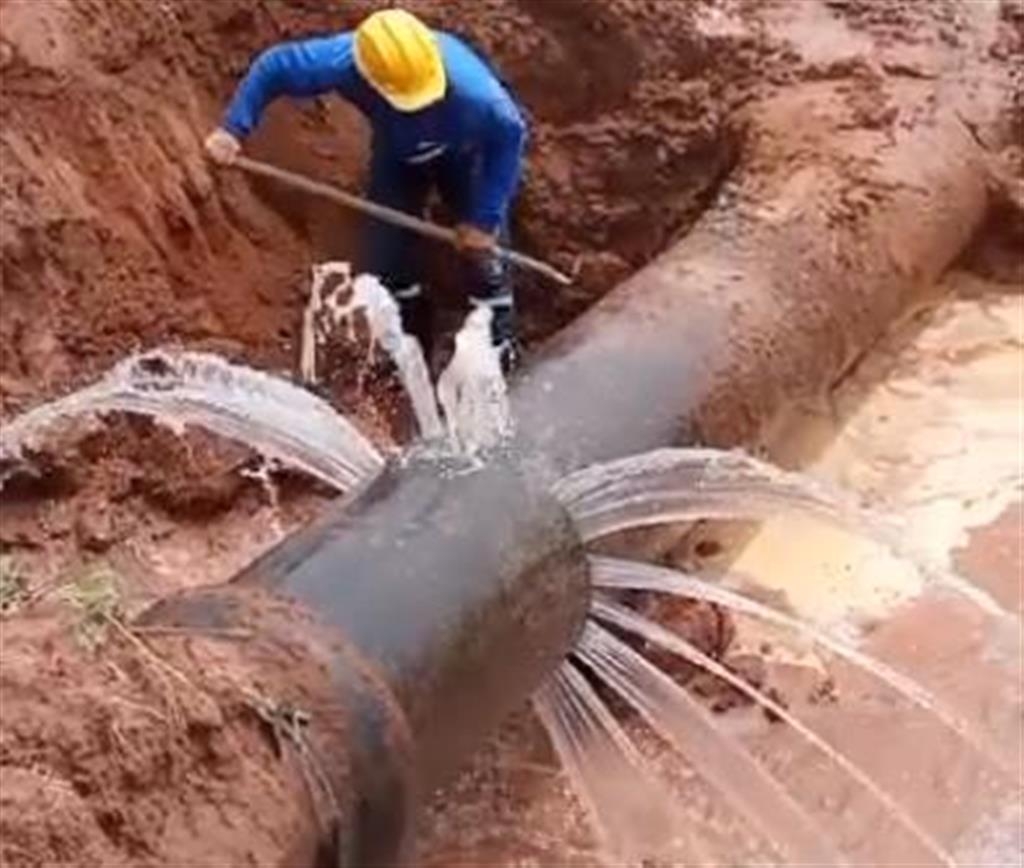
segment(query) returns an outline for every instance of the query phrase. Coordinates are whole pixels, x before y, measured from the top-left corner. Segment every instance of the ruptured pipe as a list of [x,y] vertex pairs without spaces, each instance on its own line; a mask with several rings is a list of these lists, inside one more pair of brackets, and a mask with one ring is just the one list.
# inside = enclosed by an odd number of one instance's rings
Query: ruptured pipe
[[[589,606],[589,582],[582,544],[561,505],[514,463],[499,460],[473,472],[417,461],[391,466],[365,490],[290,537],[236,576],[228,588],[188,592],[148,610],[142,623],[197,629],[250,628],[288,648],[297,673],[307,658],[327,661],[324,675],[296,679],[293,705],[324,710],[345,733],[325,747],[334,748],[325,765],[340,799],[331,865],[364,866],[405,864],[410,860],[417,805],[448,779],[497,724],[535,690],[575,644]],[[291,609],[285,616],[267,620],[268,599]],[[305,854],[324,849],[320,843],[297,848]]]
[[[150,622],[187,624],[255,617],[239,599],[272,599],[294,607],[308,627],[298,631],[295,618],[267,622],[266,631],[288,633],[297,699],[326,710],[335,728],[324,735],[329,770],[343,794],[332,865],[391,865],[410,859],[410,832],[419,800],[452,775],[503,715],[524,701],[573,645],[587,610],[588,584],[580,543],[564,513],[546,492],[557,475],[596,461],[681,442],[727,445],[750,442],[789,402],[821,394],[914,302],[966,244],[987,209],[986,176],[977,147],[958,119],[938,109],[897,130],[866,130],[851,122],[830,83],[799,88],[757,111],[742,168],[692,233],[551,341],[513,391],[513,411],[520,435],[516,455],[462,476],[419,462],[391,469],[367,490],[288,538],[221,589],[186,594],[147,613]],[[324,661],[322,676],[298,677],[308,658]],[[228,595],[232,605],[210,602]]]

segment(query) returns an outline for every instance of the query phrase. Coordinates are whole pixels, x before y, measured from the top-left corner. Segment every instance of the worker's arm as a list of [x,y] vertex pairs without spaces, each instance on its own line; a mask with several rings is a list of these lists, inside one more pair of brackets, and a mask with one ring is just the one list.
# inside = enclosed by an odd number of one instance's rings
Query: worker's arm
[[352,50],[352,35],[346,33],[328,37],[280,44],[262,53],[252,65],[237,89],[222,124],[223,129],[239,139],[246,137],[258,124],[264,110],[269,103],[280,96],[313,97],[336,89],[344,95],[350,86],[356,73]]
[[490,103],[483,131],[481,177],[469,206],[469,213],[463,216],[466,221],[485,232],[493,234],[504,219],[516,190],[521,174],[523,153],[526,139],[526,125],[512,101],[501,100]]

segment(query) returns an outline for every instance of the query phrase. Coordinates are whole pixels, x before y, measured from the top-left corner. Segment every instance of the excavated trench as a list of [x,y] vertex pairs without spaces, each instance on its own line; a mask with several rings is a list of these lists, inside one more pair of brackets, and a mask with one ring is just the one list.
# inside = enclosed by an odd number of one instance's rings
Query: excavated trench
[[[579,260],[580,279],[566,294],[524,281],[521,293],[528,338],[545,338],[690,229],[709,203],[713,209],[684,242],[548,345],[515,397],[517,416],[540,452],[562,469],[683,438],[719,445],[754,444],[786,405],[828,391],[967,244],[985,215],[990,153],[1020,131],[1019,93],[1000,78],[1021,49],[1021,20],[1007,3],[979,24],[961,4],[893,4],[888,15],[867,3],[822,4],[808,22],[807,4],[522,2],[407,4],[434,20],[467,31],[494,54],[534,114],[535,142],[517,221],[522,246],[565,266]],[[40,457],[41,476],[4,495],[0,544],[26,578],[28,604],[3,621],[0,848],[9,863],[179,864],[215,853],[221,862],[279,863],[312,834],[301,769],[281,767],[237,684],[324,697],[322,670],[337,650],[302,634],[272,600],[251,617],[284,638],[256,651],[206,638],[157,640],[172,670],[117,636],[97,653],[84,653],[71,635],[76,615],[46,590],[99,559],[116,574],[129,614],[173,590],[221,581],[323,506],[324,495],[303,480],[281,475],[277,506],[267,506],[265,490],[237,472],[253,460],[244,450],[192,434],[183,440],[147,424],[120,418],[102,431],[68,435]],[[352,23],[373,3],[354,3],[331,15],[301,2],[163,4],[80,2],[41,4],[5,0],[0,7],[0,69],[3,75],[0,396],[5,418],[89,377],[132,348],[179,340],[279,371],[292,369],[309,261],[351,254],[355,228],[348,218],[282,191],[212,174],[199,153],[199,139],[252,50],[274,39]],[[427,864],[506,864],[520,858],[592,865],[589,837],[571,803],[551,792],[549,760],[528,723],[516,720],[436,808],[425,831]],[[275,110],[253,153],[295,169],[357,183],[364,151],[343,109],[321,103]],[[355,354],[342,347],[332,397],[365,428],[385,441],[395,413],[393,389],[378,379],[357,382],[343,367]],[[723,653],[721,614],[707,607],[678,617],[709,650]],[[341,755],[348,710],[321,699],[312,713],[340,722],[323,739]],[[501,837],[517,816],[538,830],[528,843]],[[663,543],[647,535],[619,544],[651,552]],[[638,383],[661,395],[652,411]],[[1013,180],[994,185],[1013,201]],[[487,833],[465,841],[470,824]]]

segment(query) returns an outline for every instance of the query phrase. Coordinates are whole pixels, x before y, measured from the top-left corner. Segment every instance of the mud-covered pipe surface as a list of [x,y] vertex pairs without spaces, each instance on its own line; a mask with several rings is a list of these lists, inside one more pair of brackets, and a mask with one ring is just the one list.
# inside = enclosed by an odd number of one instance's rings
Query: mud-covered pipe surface
[[238,575],[234,582],[257,585],[301,602],[342,633],[351,646],[386,682],[405,715],[414,743],[417,775],[428,788],[443,783],[473,743],[525,697],[572,647],[588,607],[589,588],[582,546],[564,510],[547,492],[533,486],[516,466],[501,460],[476,470],[448,468],[426,461],[389,469],[359,497],[291,537]]
[[727,446],[752,443],[782,408],[795,401],[820,397],[893,322],[915,304],[970,240],[986,212],[986,175],[980,149],[951,109],[894,131],[867,131],[851,120],[830,83],[795,90],[759,107],[751,122],[742,163],[710,209],[686,237],[615,290],[547,344],[513,392],[513,413],[525,441],[559,472],[677,442]]

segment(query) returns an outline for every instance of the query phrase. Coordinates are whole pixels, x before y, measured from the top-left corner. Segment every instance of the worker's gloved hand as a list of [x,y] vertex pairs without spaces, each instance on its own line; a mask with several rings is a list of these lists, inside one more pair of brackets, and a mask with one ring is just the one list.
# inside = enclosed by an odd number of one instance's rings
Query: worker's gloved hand
[[461,223],[456,226],[456,238],[459,249],[465,252],[476,253],[483,253],[492,252],[496,246],[496,234],[488,232],[468,223]]
[[231,165],[239,155],[241,151],[241,142],[232,134],[222,128],[217,128],[205,139],[205,149],[211,160],[222,165]]

